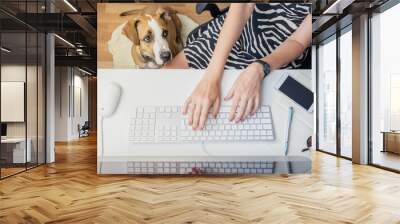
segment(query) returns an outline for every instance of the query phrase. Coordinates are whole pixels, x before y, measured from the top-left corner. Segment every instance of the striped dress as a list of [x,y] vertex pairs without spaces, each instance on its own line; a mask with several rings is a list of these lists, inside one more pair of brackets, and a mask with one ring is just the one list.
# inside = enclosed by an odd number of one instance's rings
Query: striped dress
[[[260,59],[270,54],[295,31],[305,18],[311,12],[311,4],[287,3],[265,3],[256,5],[253,12],[246,24],[239,38],[235,43],[229,55],[224,69],[241,69],[245,68],[255,60]],[[222,26],[226,17],[226,12],[208,22],[199,26],[188,35],[184,51],[189,67],[196,69],[203,69],[207,68],[214,50]],[[301,66],[310,50],[306,49],[302,55],[292,62],[282,67],[288,69],[297,68]]]

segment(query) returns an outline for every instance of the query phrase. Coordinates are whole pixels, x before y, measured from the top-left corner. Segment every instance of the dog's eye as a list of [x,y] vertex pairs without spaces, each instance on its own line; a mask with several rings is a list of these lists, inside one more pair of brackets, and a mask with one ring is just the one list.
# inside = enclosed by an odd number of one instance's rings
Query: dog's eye
[[148,36],[145,36],[143,40],[146,42],[150,42],[151,38],[150,35],[146,35]]
[[168,35],[168,31],[166,30],[164,30],[162,34],[163,37],[167,37]]

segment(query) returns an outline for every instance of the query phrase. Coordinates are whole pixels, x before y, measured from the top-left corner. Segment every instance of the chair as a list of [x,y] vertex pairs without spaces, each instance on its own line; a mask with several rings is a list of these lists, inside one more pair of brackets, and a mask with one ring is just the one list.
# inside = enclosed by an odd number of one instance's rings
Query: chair
[[81,125],[78,125],[79,133],[79,138],[84,137],[90,136],[89,135],[90,125],[89,121],[85,121],[85,122],[80,128],[79,126]]

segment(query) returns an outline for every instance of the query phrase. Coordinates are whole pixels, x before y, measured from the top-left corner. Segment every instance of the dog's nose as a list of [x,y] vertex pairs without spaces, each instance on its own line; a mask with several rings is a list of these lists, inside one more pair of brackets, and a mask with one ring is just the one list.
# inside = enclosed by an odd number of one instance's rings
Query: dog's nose
[[169,61],[171,58],[171,52],[169,51],[162,51],[160,54],[160,58],[165,62]]

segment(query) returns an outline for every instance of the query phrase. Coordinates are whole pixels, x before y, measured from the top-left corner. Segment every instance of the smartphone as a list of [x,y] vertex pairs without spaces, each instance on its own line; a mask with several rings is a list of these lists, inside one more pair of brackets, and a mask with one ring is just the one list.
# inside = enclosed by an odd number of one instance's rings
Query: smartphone
[[311,113],[313,112],[314,95],[313,92],[303,85],[296,80],[288,74],[284,74],[279,80],[274,87],[288,97],[297,104],[303,108],[307,111]]

